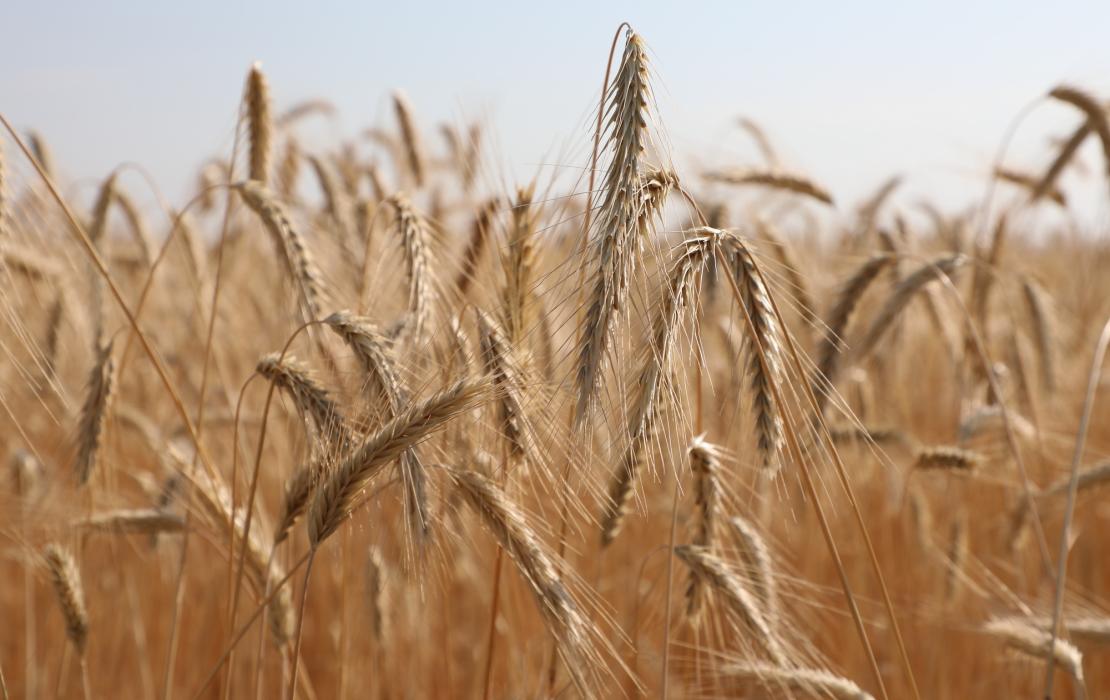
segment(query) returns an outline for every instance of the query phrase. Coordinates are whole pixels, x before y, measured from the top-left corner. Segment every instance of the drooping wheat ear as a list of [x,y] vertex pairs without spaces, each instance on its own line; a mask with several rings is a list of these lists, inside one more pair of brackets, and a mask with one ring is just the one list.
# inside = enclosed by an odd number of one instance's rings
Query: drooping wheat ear
[[756,218],[755,223],[762,237],[767,240],[789,283],[791,292],[797,304],[799,313],[808,327],[817,327],[820,322],[815,311],[815,305],[806,279],[790,245],[782,239],[771,224],[762,218]]
[[80,657],[84,655],[88,637],[89,623],[81,577],[75,561],[69,551],[57,544],[48,544],[43,552],[46,564],[65,622],[67,635]]
[[284,485],[281,509],[273,539],[273,547],[277,546],[287,538],[292,528],[305,511],[322,472],[321,465],[315,463],[299,468],[288,477]]
[[[888,254],[879,254],[865,261],[846,282],[841,289],[825,323],[826,331],[818,351],[818,367],[819,375],[814,381],[814,388],[818,389],[826,383],[831,387],[834,383],[840,366],[839,362],[841,354],[846,348],[843,341],[854,313],[861,299],[872,283],[889,266],[895,261],[895,257]],[[818,390],[814,392],[820,406],[824,406],[828,396],[828,391]]]
[[1051,183],[1046,186],[1044,194],[1038,194],[1042,180],[1031,174],[1002,166],[997,166],[994,171],[994,177],[1001,181],[1015,185],[1030,193],[1030,198],[1034,200],[1046,196],[1059,206],[1066,208],[1067,202],[1065,194]]
[[1082,144],[1093,130],[1091,120],[1087,119],[1079,126],[1062,146],[1057,156],[1037,183],[1030,196],[1030,201],[1036,201],[1045,196],[1057,191],[1056,182],[1064,169]]
[[304,239],[295,227],[285,208],[271,191],[260,183],[252,181],[237,184],[236,188],[249,208],[258,216],[269,233],[277,253],[286,264],[288,271],[298,288],[303,312],[307,321],[320,317],[320,307],[326,295],[322,278]]
[[651,328],[646,355],[634,385],[636,394],[630,406],[626,445],[611,481],[601,520],[601,540],[603,545],[610,544],[620,530],[644,455],[654,435],[659,415],[667,394],[665,387],[669,379],[676,340],[702,272],[714,262],[714,255],[724,232],[708,228],[689,230],[670,268],[668,287],[657,304]]
[[460,296],[465,297],[474,280],[477,267],[480,262],[489,237],[493,219],[498,209],[498,200],[494,198],[488,200],[479,207],[475,215],[468,241],[463,253],[462,260],[456,282],[456,286],[459,291]]
[[900,313],[909,303],[919,291],[942,274],[950,276],[967,261],[966,257],[960,254],[931,262],[927,262],[903,279],[888,298],[877,314],[859,342],[853,350],[853,356],[856,362],[866,358],[875,347]]
[[1037,347],[1042,385],[1048,393],[1054,392],[1056,387],[1056,325],[1051,300],[1042,287],[1029,277],[1025,277],[1022,281],[1023,296],[1030,320],[1034,338]]
[[492,377],[498,392],[497,402],[500,428],[508,446],[510,456],[515,460],[522,460],[525,465],[534,457],[534,438],[525,410],[525,379],[513,345],[492,316],[478,309],[477,316],[482,359],[485,371]]
[[648,104],[651,98],[645,45],[640,37],[630,31],[627,36],[624,51],[616,77],[600,109],[610,117],[606,136],[611,158],[604,179],[605,194],[600,207],[591,257],[595,268],[584,327],[581,335],[576,372],[576,400],[575,420],[577,428],[585,425],[596,396],[614,325],[640,254],[642,241],[636,239],[641,221],[646,228],[652,225],[669,189],[668,181],[641,177],[640,164],[647,137]]
[[[370,385],[369,389],[373,397],[383,399],[388,408],[386,418],[391,419],[402,413],[408,400],[408,393],[401,380],[390,349],[390,341],[367,319],[355,316],[345,311],[339,311],[325,319],[325,324],[341,337],[354,353],[365,371]],[[405,492],[404,502],[411,532],[420,536],[421,540],[428,534],[430,519],[427,503],[425,468],[414,448],[403,452],[398,463]]]
[[[1110,644],[1110,619],[1103,617],[1079,617],[1060,621],[1062,628],[1066,629],[1068,636],[1078,644],[1104,647]],[[1051,631],[1052,621],[1050,617],[1029,618],[1028,622],[1045,631]]]
[[366,374],[368,385],[366,389],[373,404],[383,403],[389,407],[388,418],[398,411],[407,398],[395,365],[390,340],[381,330],[368,319],[343,310],[333,313],[324,320],[325,325],[338,335],[350,349]]
[[33,130],[28,132],[28,139],[30,148],[35,159],[47,176],[53,179],[57,173],[52,152],[44,137],[38,132]]
[[245,105],[247,113],[249,140],[249,179],[267,185],[271,157],[273,124],[271,115],[270,94],[268,83],[261,69],[261,63],[256,62],[250,67],[245,88]]
[[296,199],[297,191],[297,184],[301,171],[304,155],[297,140],[291,136],[286,139],[285,148],[278,164],[276,180],[277,190],[284,201],[291,202]]
[[917,453],[913,469],[920,470],[972,471],[984,460],[979,453],[953,446],[940,445],[921,447]]
[[784,443],[782,407],[776,404],[772,386],[782,387],[784,378],[782,336],[769,293],[764,281],[764,277],[751,252],[741,239],[730,235],[723,242],[730,271],[740,291],[744,307],[742,311],[750,321],[749,334],[745,336],[748,356],[748,371],[756,416],[757,441],[762,460],[763,470],[765,478],[774,478],[780,466],[779,455]]
[[757,682],[770,689],[794,691],[836,700],[873,700],[872,696],[864,691],[850,680],[821,669],[790,668],[759,663],[740,663],[723,665],[720,669],[721,674],[726,678],[750,682]]
[[968,524],[966,511],[961,510],[950,526],[947,555],[948,559],[948,572],[945,591],[946,599],[950,601],[955,599],[960,590],[963,574],[963,570],[968,557],[969,545]]
[[706,172],[704,176],[708,181],[740,186],[755,185],[792,192],[815,199],[830,206],[834,204],[831,194],[824,188],[808,178],[800,175],[777,171],[738,168],[734,169]]
[[742,562],[745,579],[750,583],[753,592],[760,602],[767,625],[773,630],[777,625],[779,614],[777,590],[772,553],[765,540],[753,523],[740,516],[732,516],[728,521],[739,547],[739,554]]
[[504,258],[505,287],[502,296],[504,329],[507,339],[515,346],[521,342],[527,329],[531,329],[534,319],[534,295],[531,287],[535,262],[535,250],[534,233],[538,215],[532,204],[535,186],[534,180],[529,186],[518,188],[512,211],[512,226],[509,237],[507,254]]
[[[720,452],[718,447],[696,436],[688,449],[691,472],[694,478],[694,495],[696,507],[693,544],[711,550],[715,541],[715,532],[720,500]],[[704,600],[701,579],[692,573],[686,591],[687,613],[690,618],[696,621],[702,609]]]
[[425,173],[425,158],[420,134],[415,125],[411,106],[405,94],[400,91],[395,91],[392,96],[394,109],[401,135],[409,171],[417,187],[423,186]]
[[723,598],[729,609],[743,624],[753,636],[757,644],[772,662],[780,666],[786,664],[786,657],[779,641],[770,628],[758,603],[742,582],[721,558],[717,557],[704,548],[690,545],[682,545],[675,548],[674,552],[690,569],[693,574],[702,578]]
[[149,508],[147,509],[122,509],[98,513],[75,523],[76,527],[86,530],[116,534],[157,534],[183,531],[185,522],[181,516],[158,509]]
[[302,415],[311,417],[325,453],[343,454],[352,439],[351,431],[341,410],[326,388],[311,376],[307,367],[291,356],[281,357],[280,353],[270,353],[259,360],[256,371],[286,393]]
[[552,557],[543,547],[523,514],[502,489],[490,479],[474,471],[462,470],[451,470],[451,475],[459,491],[486,527],[517,566],[536,598],[537,605],[556,644],[557,650],[580,692],[587,697],[593,694],[586,691],[590,686],[589,664],[596,656],[591,647],[587,621],[580,612],[571,594],[560,579],[558,570]]
[[1107,110],[1094,98],[1080,89],[1071,86],[1061,85],[1050,91],[1049,96],[1055,99],[1072,105],[1084,113],[1091,128],[1098,136],[1103,151],[1105,168],[1110,177],[1110,119],[1107,114]]
[[746,132],[752,139],[768,167],[774,169],[778,167],[779,161],[777,154],[765,132],[755,121],[747,117],[741,117],[737,119],[738,126]]
[[115,199],[123,212],[133,239],[147,267],[153,265],[156,247],[142,216],[135,203],[123,190],[116,188],[114,192]]
[[112,340],[106,344],[97,348],[97,356],[89,378],[79,420],[75,471],[79,486],[85,486],[94,471],[116,387],[115,366],[112,356]]
[[459,382],[423,401],[412,404],[387,423],[353,452],[320,484],[309,508],[308,519],[309,542],[314,549],[336,530],[362,501],[364,486],[387,464],[443,426],[455,416],[479,406],[488,398],[490,383],[487,378],[476,381]]
[[1082,656],[1078,649],[1065,640],[1057,639],[1053,646],[1050,634],[1036,626],[1034,619],[1018,617],[992,619],[983,628],[984,632],[1003,641],[1007,646],[1021,653],[1040,659],[1054,658],[1056,663],[1066,670],[1081,687],[1084,683]]
[[434,296],[434,285],[431,276],[431,263],[428,245],[429,232],[423,217],[414,209],[406,196],[401,193],[396,193],[385,200],[396,210],[395,226],[404,255],[408,277],[409,312],[411,317],[411,328],[415,338],[422,338],[429,322]]
[[[1084,491],[1110,483],[1110,460],[1105,460],[1079,472],[1076,477],[1077,491]],[[1046,497],[1053,497],[1066,494],[1069,488],[1070,476],[1065,476],[1051,484],[1042,491],[1042,495]]]
[[385,561],[379,548],[372,544],[368,551],[367,566],[367,596],[371,619],[371,629],[376,643],[380,645],[387,639],[388,633],[387,624],[388,620],[387,615],[389,608],[389,579]]

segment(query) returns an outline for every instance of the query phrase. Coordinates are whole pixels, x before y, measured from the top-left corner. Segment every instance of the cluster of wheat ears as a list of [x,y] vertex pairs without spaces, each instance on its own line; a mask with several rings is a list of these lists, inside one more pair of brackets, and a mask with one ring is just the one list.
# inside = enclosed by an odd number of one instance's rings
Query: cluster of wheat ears
[[128,165],[104,179],[84,212],[60,181],[44,141],[8,129],[0,182],[0,446],[10,466],[0,486],[0,677],[6,697],[308,698],[389,697],[792,697],[847,698],[1092,697],[1110,688],[1105,509],[1096,490],[1110,480],[1110,408],[1097,402],[1110,302],[1110,248],[1077,225],[1037,226],[1048,207],[1068,215],[1062,175],[1079,178],[1083,144],[1099,142],[1110,165],[1107,107],[1081,90],[1060,86],[1047,97],[1075,108],[1078,126],[1041,171],[995,164],[983,204],[952,215],[927,204],[895,207],[896,178],[845,217],[822,185],[783,167],[762,130],[741,119],[766,162],[742,169],[681,174],[665,162],[644,41],[622,25],[609,52],[589,161],[569,189],[535,180],[508,192],[483,191],[482,129],[443,127],[443,148],[430,148],[404,95],[394,95],[396,129],[374,129],[332,153],[306,154],[297,127],[331,109],[317,100],[276,113],[260,66],[249,69],[233,155],[204,164],[193,200],[152,220],[121,186]]

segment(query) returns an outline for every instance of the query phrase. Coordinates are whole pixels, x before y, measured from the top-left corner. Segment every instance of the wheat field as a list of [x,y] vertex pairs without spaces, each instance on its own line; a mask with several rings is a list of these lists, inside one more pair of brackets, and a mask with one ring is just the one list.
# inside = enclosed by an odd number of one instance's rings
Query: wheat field
[[1043,98],[1074,110],[1074,133],[1045,135],[1044,162],[1029,171],[995,161],[968,210],[898,200],[895,176],[859,205],[837,200],[836,189],[784,164],[758,123],[740,118],[736,133],[755,142],[763,160],[703,171],[674,166],[654,106],[655,75],[644,38],[622,25],[600,79],[591,158],[575,170],[491,189],[488,124],[429,128],[402,93],[392,95],[393,120],[327,152],[306,149],[297,132],[332,109],[328,101],[276,102],[260,64],[248,67],[234,148],[200,163],[193,198],[154,209],[135,204],[147,183],[126,164],[103,178],[91,199],[74,196],[41,136],[5,126],[0,174],[0,456],[6,469],[0,483],[0,662],[4,698],[845,698],[1100,697],[1110,691],[1107,518],[1099,487],[1110,482],[1110,413],[1103,359],[1110,333],[1110,247],[1099,233],[1070,220],[1068,182],[1110,177],[1079,162],[1099,156],[1110,172],[1110,118],[1102,98],[1063,84]]

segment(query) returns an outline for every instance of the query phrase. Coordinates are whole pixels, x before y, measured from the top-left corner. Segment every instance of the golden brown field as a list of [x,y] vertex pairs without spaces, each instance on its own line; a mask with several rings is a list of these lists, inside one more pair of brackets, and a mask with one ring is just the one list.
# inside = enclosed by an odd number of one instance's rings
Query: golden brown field
[[247,75],[235,148],[202,164],[193,200],[146,211],[133,201],[147,184],[133,165],[107,175],[89,203],[72,196],[41,138],[5,131],[0,183],[0,456],[8,465],[0,485],[0,661],[7,698],[483,698],[618,697],[685,698],[1097,698],[1110,691],[1107,518],[1099,486],[1110,482],[1110,412],[1102,366],[1110,304],[1110,248],[1096,230],[1044,223],[1043,209],[1070,212],[1066,189],[1081,146],[1099,144],[1110,167],[1110,128],[1105,103],[1074,87],[1058,87],[1046,98],[1074,108],[1076,131],[1045,147],[1045,163],[1032,173],[993,163],[993,184],[964,212],[896,202],[897,177],[857,207],[834,199],[835,187],[785,167],[756,123],[740,122],[765,159],[710,173],[674,169],[655,115],[649,54],[638,34],[619,29],[600,102],[594,156],[574,183],[550,177],[491,192],[485,126],[427,128],[398,92],[393,125],[326,153],[303,149],[297,130],[331,108],[321,100],[277,107],[258,65]]

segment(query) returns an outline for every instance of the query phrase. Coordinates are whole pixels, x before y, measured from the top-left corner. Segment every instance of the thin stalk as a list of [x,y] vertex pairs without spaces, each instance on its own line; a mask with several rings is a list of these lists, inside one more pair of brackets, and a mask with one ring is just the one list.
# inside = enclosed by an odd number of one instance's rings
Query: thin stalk
[[1066,508],[1060,539],[1057,574],[1055,583],[1051,637],[1048,647],[1044,696],[1046,700],[1052,700],[1056,654],[1051,653],[1057,642],[1063,610],[1063,598],[1065,586],[1071,524],[1073,516],[1078,485],[1078,475],[1096,395],[1100,381],[1100,369],[1104,361],[1110,339],[1110,320],[1108,320],[1102,330],[1097,344],[1088,378],[1085,400],[1072,460]]

